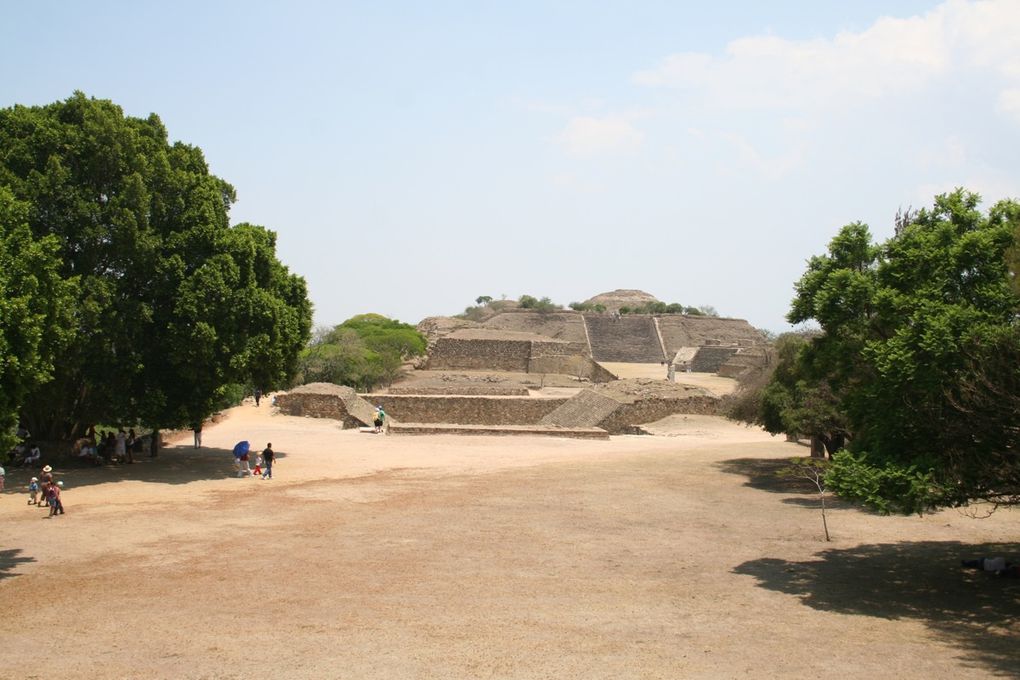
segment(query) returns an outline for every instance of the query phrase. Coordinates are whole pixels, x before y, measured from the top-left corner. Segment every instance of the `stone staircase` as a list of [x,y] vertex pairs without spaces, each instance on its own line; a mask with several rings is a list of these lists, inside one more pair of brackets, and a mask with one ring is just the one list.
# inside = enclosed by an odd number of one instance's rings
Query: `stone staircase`
[[574,428],[581,427],[596,427],[613,413],[620,408],[621,403],[608,396],[600,394],[590,389],[582,391],[545,416],[539,421],[539,425]]
[[630,363],[659,363],[665,360],[659,335],[654,317],[645,315],[615,317],[608,315],[586,315],[584,319],[594,361]]

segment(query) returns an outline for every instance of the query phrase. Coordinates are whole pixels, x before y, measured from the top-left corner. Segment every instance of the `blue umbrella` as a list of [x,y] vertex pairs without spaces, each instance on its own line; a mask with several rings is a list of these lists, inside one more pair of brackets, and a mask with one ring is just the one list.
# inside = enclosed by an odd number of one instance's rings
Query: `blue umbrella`
[[248,453],[250,449],[250,445],[248,441],[244,440],[237,443],[233,449],[233,453],[236,458],[240,458],[244,455]]

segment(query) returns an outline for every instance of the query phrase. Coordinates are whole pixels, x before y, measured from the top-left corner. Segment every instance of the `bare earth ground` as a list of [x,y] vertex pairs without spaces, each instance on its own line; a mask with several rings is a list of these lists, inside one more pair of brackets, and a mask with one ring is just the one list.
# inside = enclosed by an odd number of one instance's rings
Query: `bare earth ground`
[[[1020,677],[1019,583],[959,569],[959,559],[990,554],[1017,556],[1015,512],[977,521],[953,511],[927,517],[883,518],[840,505],[829,513],[834,542],[824,543],[815,497],[800,485],[772,477],[778,458],[804,454],[803,448],[709,416],[675,416],[653,426],[656,437],[614,437],[609,441],[518,438],[378,436],[339,430],[333,422],[276,415],[246,403],[204,432],[206,448],[196,452],[184,440],[155,459],[115,468],[60,470],[67,515],[46,520],[20,490],[28,475],[13,470],[0,500],[0,608],[0,676],[26,678],[887,678]],[[235,478],[230,449],[239,439],[273,443],[281,456],[274,481]]]

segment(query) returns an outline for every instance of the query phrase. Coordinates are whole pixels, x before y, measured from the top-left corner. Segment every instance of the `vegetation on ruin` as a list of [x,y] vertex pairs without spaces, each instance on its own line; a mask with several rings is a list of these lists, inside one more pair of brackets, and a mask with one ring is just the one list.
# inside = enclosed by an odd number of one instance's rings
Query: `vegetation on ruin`
[[549,297],[536,298],[530,295],[522,295],[518,300],[519,308],[542,312],[562,310],[562,306],[552,302]]
[[886,512],[916,512],[979,501],[1010,505],[1020,502],[1020,303],[1015,287],[1015,251],[1020,220],[1020,203],[1004,200],[982,215],[978,195],[961,190],[937,197],[934,206],[911,215],[888,242],[873,244],[867,225],[850,223],[830,243],[827,255],[813,257],[799,282],[788,318],[791,323],[817,322],[823,331],[818,337],[782,348],[774,373],[760,395],[758,422],[768,422],[775,430],[804,434],[805,422],[848,439],[848,448],[836,454],[825,482],[832,491]]
[[325,382],[349,386],[362,391],[370,391],[378,385],[392,383],[400,374],[405,361],[425,354],[427,341],[413,326],[376,314],[362,314],[354,317],[331,329],[320,329],[299,358],[298,384]]
[[618,311],[622,314],[683,314],[695,316],[703,316],[718,317],[719,315],[713,306],[705,305],[700,307],[686,306],[679,303],[665,303],[657,301],[653,301],[641,305],[633,306],[621,306]]
[[217,408],[230,384],[257,385],[267,390],[288,383],[310,331],[311,311],[303,278],[290,273],[276,258],[274,232],[253,224],[229,225],[228,212],[235,199],[233,187],[208,171],[201,149],[179,142],[170,144],[165,127],[155,113],[144,119],[125,116],[117,105],[76,93],[67,100],[40,107],[15,106],[0,111],[0,313],[0,428],[5,436],[18,417],[38,438],[68,438],[91,422],[142,423],[156,427],[182,426],[204,417]]

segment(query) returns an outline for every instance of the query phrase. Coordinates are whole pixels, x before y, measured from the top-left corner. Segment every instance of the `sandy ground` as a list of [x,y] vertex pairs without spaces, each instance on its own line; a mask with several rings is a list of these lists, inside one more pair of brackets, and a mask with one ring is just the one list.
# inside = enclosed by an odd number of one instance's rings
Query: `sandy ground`
[[[207,448],[195,450],[183,442],[154,459],[115,468],[58,470],[68,514],[52,519],[25,502],[23,473],[12,471],[0,500],[0,608],[0,676],[16,678],[290,678],[980,678],[1020,676],[1020,583],[959,569],[959,559],[988,554],[1018,555],[1016,513],[1002,511],[982,521],[951,511],[928,517],[880,517],[838,504],[828,514],[834,541],[824,543],[816,496],[803,485],[773,476],[783,457],[804,454],[804,448],[709,416],[674,416],[650,428],[659,435],[583,441],[530,437],[380,436],[339,430],[333,422],[274,415],[266,402],[241,406],[204,433]],[[273,444],[280,454],[273,481],[234,478],[230,448],[240,439]]]

